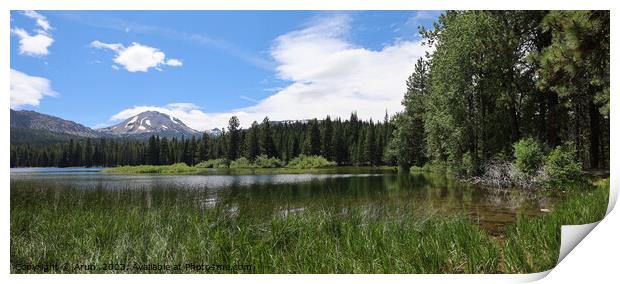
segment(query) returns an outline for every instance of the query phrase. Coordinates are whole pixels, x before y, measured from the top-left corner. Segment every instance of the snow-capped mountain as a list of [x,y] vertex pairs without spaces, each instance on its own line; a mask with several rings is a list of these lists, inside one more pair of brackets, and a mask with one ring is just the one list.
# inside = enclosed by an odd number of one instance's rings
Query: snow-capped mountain
[[104,133],[123,136],[130,135],[135,135],[144,134],[149,135],[156,134],[162,136],[182,136],[189,137],[194,135],[198,136],[201,133],[187,126],[180,119],[155,111],[146,111],[127,119],[119,124],[105,128],[99,129],[97,130]]
[[218,136],[223,134],[223,131],[222,130],[217,128],[214,128],[210,130],[206,130],[206,133],[212,136]]

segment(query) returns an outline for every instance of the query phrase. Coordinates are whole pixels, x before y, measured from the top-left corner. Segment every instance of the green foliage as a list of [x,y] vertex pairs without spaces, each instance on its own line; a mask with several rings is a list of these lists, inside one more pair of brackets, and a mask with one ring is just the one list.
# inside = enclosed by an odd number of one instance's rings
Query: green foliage
[[537,84],[540,88],[551,91],[557,94],[561,105],[569,115],[566,119],[576,147],[577,157],[585,167],[596,168],[608,165],[608,146],[601,148],[601,144],[609,143],[609,105],[610,83],[610,11],[587,11],[552,11],[546,16],[541,25],[546,33],[551,34],[551,43],[534,56],[540,66],[537,71],[539,79]]
[[277,152],[274,140],[273,138],[272,127],[271,123],[268,117],[265,117],[260,127],[259,152],[260,154],[264,154],[268,156],[276,156]]
[[244,157],[242,157],[238,159],[230,162],[229,168],[233,169],[234,168],[254,168],[254,166],[251,161]]
[[473,156],[470,152],[468,152],[463,155],[461,165],[460,172],[465,175],[468,176],[474,176],[478,168],[476,164],[475,163]]
[[537,59],[542,67],[537,71],[542,79],[538,82],[541,87],[548,88],[567,98],[576,99],[580,96],[584,95],[598,106],[603,115],[609,115],[610,61],[610,11],[589,11],[584,10],[580,11],[551,11],[542,22],[543,29],[553,35],[551,44],[542,50]]
[[[400,166],[421,165],[413,161],[416,156],[447,163],[451,171],[481,173],[481,167],[487,165],[499,153],[508,152],[521,137],[536,137],[543,144],[554,146],[573,140],[578,147],[576,161],[594,167],[608,167],[609,139],[608,99],[609,93],[609,11],[448,11],[441,16],[431,30],[422,29],[421,33],[426,44],[434,46],[435,50],[415,66],[407,85],[408,89],[403,101],[405,111],[393,121],[396,128],[385,152],[385,160],[397,160]],[[517,168],[527,175],[533,175],[540,167],[544,158],[543,152],[531,140],[516,145]],[[424,151],[420,152],[413,148],[419,144],[413,141],[422,141]],[[468,164],[476,169],[465,169]]]
[[304,153],[307,155],[320,155],[321,151],[320,133],[318,121],[315,119],[310,122],[310,126],[308,129],[304,145]]
[[544,155],[542,147],[538,141],[532,138],[525,138],[520,140],[513,145],[515,160],[515,164],[518,170],[526,174],[530,175],[535,173],[539,169],[542,164],[544,157]]
[[254,162],[254,167],[259,168],[278,168],[283,166],[284,164],[280,159],[273,157],[267,157],[267,155],[262,154],[264,155],[261,155],[257,156]]
[[228,130],[228,145],[227,150],[228,148],[227,158],[232,161],[237,159],[239,155],[241,142],[241,138],[240,121],[236,116],[232,116],[229,121]]
[[121,174],[126,173],[152,174],[162,174],[183,173],[187,173],[196,172],[195,168],[191,167],[184,163],[178,163],[170,165],[151,165],[129,166],[124,166],[106,169],[105,171],[109,173],[117,173]]
[[318,168],[322,168],[336,166],[336,163],[332,161],[329,161],[323,157],[314,155],[312,156],[307,156],[302,154],[297,157],[291,160],[287,165],[288,168],[307,169]]
[[406,113],[399,113],[392,118],[392,124],[396,127],[387,145],[384,155],[384,160],[389,161],[395,161],[400,166],[405,168],[414,165],[421,166],[426,159],[423,152],[424,146],[424,141],[420,139],[420,135],[419,130],[420,126],[411,116]]
[[428,64],[429,63],[420,58],[416,63],[413,74],[407,79],[407,91],[402,102],[405,111],[396,115],[392,119],[392,123],[395,128],[387,143],[387,148],[384,154],[384,159],[388,161],[396,161],[399,166],[406,168],[412,166],[422,166],[428,159],[426,150],[427,144],[425,130],[426,101],[429,93],[428,86],[429,73]]
[[413,166],[409,168],[410,173],[412,174],[416,174],[420,172],[424,172],[440,174],[444,174],[448,173],[452,171],[449,165],[445,162],[435,160],[437,161],[431,161],[426,163],[421,167],[417,166]]
[[470,152],[472,162],[484,161],[486,156],[491,156],[511,144],[511,133],[519,131],[513,128],[518,117],[510,115],[512,108],[516,108],[518,91],[510,88],[510,84],[520,84],[522,78],[516,76],[507,78],[498,71],[512,69],[517,64],[513,53],[505,51],[518,49],[519,39],[512,32],[512,28],[503,24],[504,15],[498,15],[484,11],[467,11],[463,12],[453,11],[441,18],[436,31],[428,35],[428,40],[436,43],[436,49],[431,60],[429,91],[426,108],[425,123],[428,151],[432,158],[450,163],[453,168],[458,169],[465,153]]
[[219,159],[212,159],[205,161],[203,161],[195,165],[194,167],[201,168],[227,168],[231,162],[227,159],[221,158]]
[[334,148],[332,143],[333,141],[333,125],[330,116],[327,116],[325,120],[323,122],[322,133],[321,142],[322,140],[321,149],[321,155],[331,160],[334,156]]
[[232,169],[237,168],[281,168],[284,164],[280,159],[273,157],[268,157],[265,155],[260,155],[255,158],[254,162],[251,161],[244,157],[242,157],[236,160],[231,162],[229,167]]
[[581,168],[576,155],[574,147],[571,143],[566,145],[559,146],[550,152],[545,161],[544,167],[544,171],[551,183],[559,183],[574,180],[579,177]]
[[447,162],[439,161],[431,161],[433,162],[426,163],[423,167],[424,171],[435,173],[445,173],[449,172],[449,168],[450,168]]
[[258,122],[254,121],[251,126],[246,137],[245,142],[246,144],[244,150],[245,148],[245,152],[244,154],[246,158],[250,160],[254,160],[259,154],[260,149],[259,144],[259,127]]

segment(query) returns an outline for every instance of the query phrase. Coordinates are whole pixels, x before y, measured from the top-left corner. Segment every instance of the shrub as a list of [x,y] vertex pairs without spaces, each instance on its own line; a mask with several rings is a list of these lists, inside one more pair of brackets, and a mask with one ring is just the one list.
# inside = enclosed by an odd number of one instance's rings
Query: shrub
[[424,165],[421,169],[426,172],[439,173],[447,173],[449,168],[447,162],[438,160],[434,160],[436,161],[432,161],[425,164]]
[[542,148],[539,142],[532,138],[525,138],[520,140],[513,145],[514,151],[515,160],[515,164],[518,170],[526,174],[531,175],[535,173],[539,169],[542,164],[544,156]]
[[314,155],[312,156],[307,156],[302,154],[297,157],[293,159],[288,163],[287,167],[292,168],[302,169],[313,168],[320,168],[336,166],[336,163],[332,161],[329,161],[323,157]]
[[281,167],[285,164],[279,159],[274,157],[267,157],[269,156],[262,154],[264,155],[261,155],[257,156],[254,162],[254,167],[261,168],[276,168]]
[[226,168],[229,166],[229,162],[230,163],[228,159],[211,159],[206,161],[202,161],[194,166],[194,167],[201,168]]
[[471,153],[469,152],[468,152],[463,155],[461,164],[461,168],[460,172],[466,175],[467,176],[472,176],[476,173],[477,169],[474,159]]
[[[424,172],[426,170],[422,167],[416,166],[411,166],[409,169],[409,170],[411,174],[415,174],[420,172]],[[400,166],[399,168],[399,172],[401,170]]]
[[544,171],[551,182],[561,182],[575,180],[579,175],[581,168],[576,156],[576,152],[572,144],[566,144],[568,145],[559,146],[549,153],[545,160]]
[[110,168],[106,169],[106,172],[115,173],[127,173],[150,174],[158,174],[181,173],[186,173],[195,171],[195,169],[189,166],[184,163],[177,163],[170,165],[147,165],[129,166],[125,166]]
[[253,168],[254,166],[247,158],[243,157],[240,158],[236,160],[232,161],[231,160],[229,167],[232,168]]

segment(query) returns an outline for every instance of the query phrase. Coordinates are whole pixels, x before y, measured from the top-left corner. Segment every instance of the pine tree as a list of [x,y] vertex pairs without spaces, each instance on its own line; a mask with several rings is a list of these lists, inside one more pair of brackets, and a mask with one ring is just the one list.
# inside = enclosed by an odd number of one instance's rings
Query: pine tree
[[315,118],[310,124],[310,129],[309,127],[308,133],[306,137],[306,142],[308,146],[308,154],[311,155],[320,155],[321,153],[321,148],[320,133],[318,121]]
[[335,162],[340,165],[344,164],[345,163],[347,159],[347,155],[348,151],[345,144],[345,140],[343,132],[342,126],[336,126],[335,129],[334,135],[332,137],[333,142],[332,142],[334,157]]
[[159,163],[159,151],[157,144],[158,137],[157,139],[155,135],[153,135],[149,138],[147,151],[148,153],[148,163],[152,165],[158,165]]
[[163,165],[171,164],[170,156],[170,152],[168,140],[165,136],[161,140],[160,144],[159,159],[160,164],[165,164]]
[[260,153],[268,156],[269,157],[273,157],[277,156],[275,147],[273,139],[273,136],[271,128],[271,124],[268,117],[265,117],[261,125],[261,132],[259,144],[260,146]]
[[365,139],[364,148],[363,158],[365,162],[367,162],[372,165],[376,165],[377,163],[377,152],[375,132],[372,121],[371,121],[369,126],[366,131],[366,135]]
[[258,124],[255,120],[248,131],[247,139],[245,141],[246,146],[245,148],[245,152],[244,156],[248,159],[252,161],[258,156],[260,151],[259,142],[259,128]]
[[90,167],[94,166],[93,165],[93,158],[92,147],[92,143],[90,138],[87,138],[85,147],[84,152],[85,166]]
[[209,149],[210,145],[209,141],[210,139],[208,134],[207,133],[203,133],[198,148],[198,162],[208,160],[210,155],[209,154]]
[[322,156],[330,160],[333,159],[333,150],[332,143],[333,129],[333,125],[330,117],[328,115],[325,120],[323,122],[323,130],[322,141],[321,152]]
[[241,142],[239,127],[240,125],[239,119],[235,116],[232,116],[229,121],[228,130],[228,151],[227,158],[232,161],[237,159],[239,155],[240,142]]

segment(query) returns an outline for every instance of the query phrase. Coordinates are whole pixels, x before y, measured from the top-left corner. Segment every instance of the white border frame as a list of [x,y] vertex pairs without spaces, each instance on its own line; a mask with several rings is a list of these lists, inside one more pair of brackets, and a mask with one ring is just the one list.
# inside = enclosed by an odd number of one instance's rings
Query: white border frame
[[[379,0],[316,0],[312,1],[292,0],[202,0],[88,0],[50,0],[46,1],[28,0],[0,0],[0,58],[3,66],[0,70],[0,85],[3,89],[4,98],[0,114],[4,122],[1,127],[4,138],[0,140],[1,148],[8,149],[10,142],[9,83],[10,49],[10,10],[212,10],[446,10],[450,9],[489,10],[537,10],[541,9],[558,10],[570,10],[591,9],[612,10],[611,23],[612,27],[612,71],[618,63],[617,57],[613,56],[618,50],[616,36],[613,31],[618,29],[618,21],[613,19],[617,13],[613,1],[593,0],[584,1],[566,0],[515,0],[496,1],[474,0],[461,1],[453,0]],[[10,274],[10,231],[9,207],[10,194],[9,151],[0,151],[5,170],[0,173],[4,186],[0,207],[3,208],[1,223],[4,231],[1,237],[1,248],[4,254],[0,261],[0,268],[6,281],[20,283],[44,282],[49,283],[108,283],[112,281],[133,282],[166,283],[170,281],[201,283],[208,281],[226,282],[230,281],[268,283],[287,283],[291,281],[303,283],[354,281],[358,283],[374,283],[381,281],[396,283],[409,283],[413,281],[425,283],[503,283],[535,281],[546,276],[550,272],[516,275],[512,274],[490,275],[483,274],[467,275],[325,275],[212,275],[208,274],[190,275],[18,275]],[[591,277],[602,280],[616,278],[615,271],[619,258],[619,250],[613,241],[617,242],[620,223],[620,214],[611,211],[616,200],[618,191],[618,170],[613,168],[619,162],[618,151],[612,149],[610,157],[611,161],[611,188],[609,214],[585,241],[575,251],[581,258],[569,256],[557,266],[557,276],[554,270],[546,280],[562,282],[579,279],[586,281]],[[616,141],[618,130],[616,116],[611,112],[611,146]],[[611,95],[611,109],[616,111],[619,107],[617,101]],[[611,84],[612,95],[617,88],[617,82],[612,80]],[[581,273],[601,273],[596,276]],[[598,271],[606,266],[608,270]],[[584,250],[587,244],[590,250]]]

